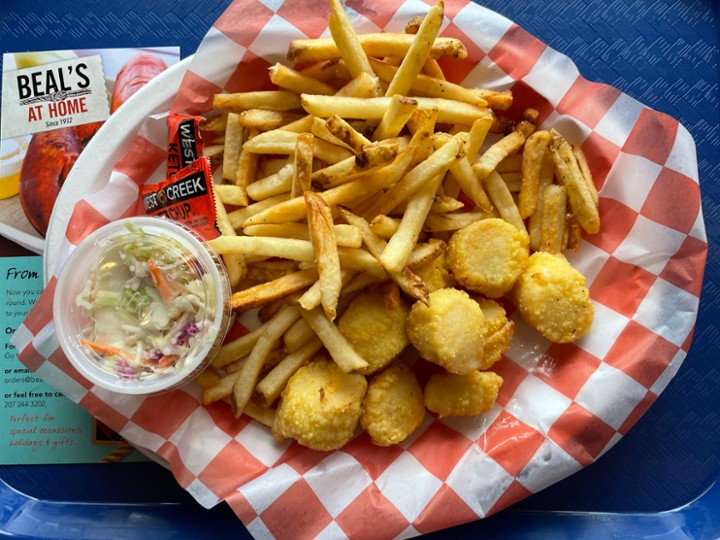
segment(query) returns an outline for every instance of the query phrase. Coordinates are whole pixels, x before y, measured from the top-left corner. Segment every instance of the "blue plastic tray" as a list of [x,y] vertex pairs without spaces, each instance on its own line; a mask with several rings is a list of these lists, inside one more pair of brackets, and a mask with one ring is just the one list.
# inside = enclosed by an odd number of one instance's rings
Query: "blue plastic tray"
[[[646,104],[675,117],[693,134],[697,145],[704,213],[709,241],[709,255],[695,337],[687,359],[664,393],[625,438],[594,465],[491,518],[426,536],[430,538],[677,538],[720,539],[720,387],[719,335],[720,307],[716,300],[720,283],[716,240],[720,225],[720,159],[718,99],[718,2],[677,0],[616,0],[609,2],[558,0],[527,1],[487,0],[482,4],[510,18],[554,48],[570,56],[587,79],[611,84]],[[169,472],[152,463],[126,463],[107,465],[30,466],[0,466],[0,537],[18,538],[217,538],[221,533],[250,538],[245,529],[226,506],[204,511],[176,484]],[[88,0],[56,0],[51,3],[3,0],[0,18],[0,51],[167,45],[181,45],[183,57],[192,54],[212,22],[223,12],[226,1],[140,0],[107,3]]]

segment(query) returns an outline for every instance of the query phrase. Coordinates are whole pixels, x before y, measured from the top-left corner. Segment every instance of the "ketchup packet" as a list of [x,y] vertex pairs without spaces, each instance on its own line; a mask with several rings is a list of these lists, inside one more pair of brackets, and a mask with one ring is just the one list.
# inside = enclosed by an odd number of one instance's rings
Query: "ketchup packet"
[[218,237],[221,233],[217,221],[217,210],[212,185],[211,163],[208,157],[201,157],[195,160],[165,181],[154,184],[147,184],[142,186],[142,197],[146,214],[151,216],[164,217],[180,222],[194,230],[208,240]]
[[199,124],[202,117],[171,113],[168,117],[168,136],[167,159],[166,177],[169,178],[178,173],[194,161],[202,156],[203,148],[203,142],[200,135]]

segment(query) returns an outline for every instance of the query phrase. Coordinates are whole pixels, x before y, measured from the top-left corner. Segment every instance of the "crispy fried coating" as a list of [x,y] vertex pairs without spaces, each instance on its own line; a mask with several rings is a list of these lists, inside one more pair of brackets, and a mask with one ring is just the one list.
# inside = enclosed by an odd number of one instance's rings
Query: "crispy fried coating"
[[432,375],[425,387],[425,404],[428,410],[437,413],[440,417],[451,416],[468,416],[477,415],[490,410],[497,399],[499,389],[503,382],[503,378],[493,372],[473,371],[464,375],[457,375],[444,372],[439,372]]
[[468,290],[481,293],[491,298],[500,297],[511,289],[522,271],[529,255],[529,238],[527,234],[502,219],[490,218],[472,223],[454,233],[449,242],[447,256],[447,264],[460,285]]
[[428,287],[429,291],[432,291],[450,286],[452,280],[445,266],[446,257],[444,253],[432,261],[414,270],[414,271],[425,283]]
[[363,410],[360,419],[360,424],[370,436],[373,443],[379,446],[388,446],[402,442],[421,424],[425,414],[425,408],[422,389],[412,369],[405,364],[399,363],[388,367],[382,371],[373,375],[369,382],[367,391],[363,404]]
[[589,292],[585,284],[585,277],[567,261],[564,256],[542,252],[536,252],[529,258],[527,266],[520,277],[515,287],[514,292],[518,310],[525,321],[537,330],[550,341],[558,343],[568,343],[577,340],[589,331],[594,318],[594,308],[589,297]]
[[484,349],[484,360],[481,369],[489,369],[493,364],[501,359],[503,353],[508,350],[514,333],[514,323],[508,320],[505,310],[500,304],[493,300],[485,298],[477,299],[485,317],[487,332]]
[[388,306],[379,287],[372,287],[353,299],[338,322],[339,329],[357,353],[369,363],[368,367],[360,371],[365,374],[370,374],[388,365],[409,343],[405,327],[405,321],[409,311],[409,305],[401,298],[392,306]]
[[309,364],[299,369],[290,379],[282,394],[272,428],[273,435],[279,439],[287,437],[294,439],[302,445],[320,451],[329,451],[342,447],[352,436],[357,426],[362,409],[362,403],[367,387],[366,377],[356,373],[344,373],[334,362],[319,356]]
[[452,288],[443,288],[430,293],[430,306],[418,301],[413,305],[407,320],[407,330],[409,339],[423,358],[441,366],[451,373],[464,374],[480,368],[483,364],[486,331],[484,315],[479,305],[464,291]]

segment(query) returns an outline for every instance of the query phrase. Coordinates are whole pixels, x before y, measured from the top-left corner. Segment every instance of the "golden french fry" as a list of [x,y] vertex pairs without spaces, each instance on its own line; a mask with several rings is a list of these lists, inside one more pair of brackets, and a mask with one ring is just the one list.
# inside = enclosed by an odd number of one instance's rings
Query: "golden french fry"
[[337,326],[330,321],[320,307],[309,311],[301,310],[301,315],[322,342],[332,358],[343,372],[350,372],[367,367],[368,363],[355,351],[340,331]]
[[394,94],[391,98],[389,106],[383,115],[380,122],[375,130],[373,134],[373,139],[377,141],[394,137],[398,135],[410,117],[417,108],[417,101],[413,99],[405,97],[399,94]]
[[350,181],[387,165],[391,163],[406,143],[401,144],[401,140],[383,141],[388,144],[372,144],[364,147],[357,155],[313,172],[312,181],[321,187],[327,189]]
[[443,21],[444,9],[444,2],[440,0],[432,6],[420,26],[402,62],[390,83],[385,95],[390,96],[397,94],[407,95],[414,81],[422,69],[438,34]]
[[[279,396],[288,381],[293,374],[322,348],[323,344],[311,331],[312,337],[306,341],[303,345],[286,356],[264,377],[259,381],[256,387],[256,391],[263,397],[266,405],[271,405]],[[296,322],[291,328],[297,325]],[[299,322],[304,320],[300,319]]]
[[334,96],[341,97],[369,98],[378,95],[380,91],[379,86],[379,81],[377,76],[364,72],[354,78],[336,92]]
[[[414,158],[416,150],[410,144],[407,149],[397,156],[391,164],[378,170],[367,177],[355,180],[320,193],[329,205],[345,204],[354,200],[360,199],[366,196],[395,183],[404,175]],[[270,205],[261,211],[249,216],[244,224],[246,226],[261,223],[279,223],[298,220],[305,218],[306,210],[304,198],[298,197],[276,205]]]
[[255,128],[261,131],[269,131],[286,125],[299,119],[300,115],[296,113],[263,109],[252,109],[239,112],[239,121],[241,125],[247,128]]
[[[319,280],[314,284],[301,295],[298,302],[303,309],[308,310],[314,309],[322,304],[322,289],[320,280]],[[357,272],[343,268],[340,272],[342,285],[344,287],[349,281],[353,279]],[[336,313],[340,309],[336,307]]]
[[[228,254],[222,257],[228,276],[231,288],[235,287],[245,278],[247,271],[247,267],[245,259],[242,254]],[[230,236],[236,235],[236,232],[229,218],[224,205],[220,199],[219,190],[222,186],[213,184],[213,191],[215,199],[216,215],[216,220],[221,233]],[[247,204],[247,197],[243,199]],[[235,186],[226,186],[229,187],[237,187]]]
[[[310,263],[315,262],[315,255],[311,241],[287,238],[240,236],[220,236],[207,242],[217,253],[223,255],[229,253],[241,253],[247,255],[257,255],[265,257],[278,257]],[[368,272],[378,277],[385,277],[385,272],[370,253],[360,249],[346,248],[338,248],[338,255],[343,266],[354,269]]]
[[356,154],[360,153],[365,145],[370,145],[372,142],[357,131],[343,119],[336,115],[331,115],[324,123],[331,134],[341,141]]
[[591,192],[568,142],[557,131],[551,130],[552,136],[549,147],[555,166],[556,173],[560,181],[567,189],[568,200],[573,213],[581,227],[589,234],[594,234],[598,232],[600,227],[600,217]]
[[423,16],[417,15],[410,19],[406,24],[404,31],[407,34],[416,35],[423,21]]
[[[297,144],[298,138],[304,133],[297,133],[282,128],[275,130],[261,133],[248,141],[242,147],[251,152],[259,154],[273,154],[290,155],[294,154]],[[323,161],[330,163],[335,163],[353,155],[350,151],[346,149],[332,144],[320,139],[315,139],[313,147],[313,152],[314,156]]]
[[477,159],[473,165],[473,171],[480,180],[484,180],[493,171],[502,160],[522,147],[525,141],[525,137],[520,131],[514,131],[501,139],[491,146]]
[[246,189],[247,196],[256,201],[260,201],[281,194],[290,192],[292,185],[294,169],[294,164],[286,164],[277,172],[266,177],[255,181],[248,185]]
[[228,113],[227,116],[224,145],[222,175],[223,179],[229,180],[234,183],[237,177],[237,163],[244,140],[243,133],[243,128],[239,121],[239,115],[236,113]]
[[203,156],[210,158],[214,163],[221,159],[224,153],[224,139],[223,144],[219,144],[205,145],[203,149]]
[[520,214],[524,219],[528,217],[536,210],[540,172],[544,155],[547,151],[551,136],[549,131],[538,131],[529,136],[525,143],[522,155],[522,183],[518,200],[518,206]]
[[264,325],[262,325],[257,328],[232,341],[225,343],[219,348],[217,354],[212,358],[211,366],[215,368],[221,368],[246,356],[249,354],[263,331]]
[[573,144],[571,146],[579,168],[586,182],[592,198],[595,203],[596,207],[599,207],[599,196],[593,180],[593,177],[585,155],[582,149],[579,145]]
[[202,131],[217,132],[224,132],[226,128],[227,123],[227,119],[228,113],[222,113],[214,116],[207,117],[201,122],[200,127]]
[[445,242],[437,238],[430,238],[427,242],[416,244],[415,248],[408,259],[407,266],[411,270],[424,267],[425,266],[436,259],[445,252],[446,246]]
[[410,198],[398,228],[389,241],[380,258],[381,263],[388,271],[399,272],[405,267],[421,232],[436,193],[443,179],[443,175],[438,175],[424,185]]
[[567,201],[567,192],[565,187],[555,184],[551,184],[545,190],[543,200],[542,228],[541,243],[541,251],[546,251],[552,253],[561,253],[563,245],[563,238],[565,234],[565,228]]
[[[280,223],[278,224],[262,224],[250,225],[243,228],[243,232],[249,236],[263,236],[293,238],[304,240],[310,240],[310,234],[307,224],[301,223]],[[347,224],[335,224],[334,229],[337,246],[344,247],[359,248],[362,244],[362,237],[357,228]]]
[[496,216],[496,213],[488,213],[480,211],[475,211],[471,212],[460,212],[445,214],[429,214],[422,229],[427,232],[436,233],[459,230],[476,221]]
[[454,137],[413,169],[374,203],[367,215],[373,217],[379,214],[387,214],[395,207],[422,187],[447,171],[451,165],[464,156],[464,146],[459,138]]
[[333,95],[336,90],[331,86],[308,76],[291,68],[285,66],[279,63],[277,63],[269,69],[270,79],[272,83],[281,88],[297,93],[307,93],[329,95]]
[[[525,149],[523,149],[523,153],[512,154],[503,159],[497,166],[495,170],[499,173],[518,172],[522,172],[523,163],[524,157],[524,153]],[[527,145],[527,140],[525,144]]]
[[213,97],[213,108],[221,110],[224,109],[230,110],[265,109],[280,111],[285,111],[299,109],[301,108],[298,94],[283,90],[271,90],[267,91],[257,91],[223,94],[215,94]]
[[[374,57],[386,57],[405,58],[414,40],[415,35],[385,32],[387,33],[372,33],[357,35],[358,39],[367,56]],[[333,59],[341,56],[339,49],[332,38],[319,38],[317,39],[296,39],[290,43],[287,56],[288,60],[296,62],[308,62]],[[437,37],[428,55],[432,58],[450,57],[462,59],[467,58],[467,49],[459,39],[444,37]]]
[[242,374],[242,370],[238,370],[221,378],[216,384],[203,388],[201,392],[201,400],[204,405],[208,405],[214,402],[219,401],[231,395],[235,382],[239,379]]
[[554,177],[554,161],[550,152],[546,152],[542,160],[541,167],[539,172],[538,191],[535,211],[531,214],[528,220],[529,245],[532,250],[539,251],[541,246],[542,230],[542,221],[545,189],[552,184]]
[[374,74],[367,57],[343,7],[340,0],[330,0],[330,4],[331,12],[328,18],[328,26],[333,40],[336,45],[340,55],[343,59],[350,74],[354,79],[362,73]]
[[295,197],[300,196],[311,189],[311,180],[313,160],[314,136],[309,133],[301,133],[297,138],[294,156],[294,166],[291,187],[291,197]]
[[[258,159],[257,155],[249,151],[243,146],[239,154],[236,173],[235,184],[241,187],[244,192],[247,187],[255,178],[257,169]],[[259,133],[255,128],[249,128],[246,141],[251,140]],[[245,201],[245,205],[249,204],[246,197]]]
[[292,306],[284,306],[266,325],[249,355],[239,371],[240,374],[233,385],[231,397],[233,410],[236,417],[241,415],[249,401],[263,366],[275,345],[287,328],[300,317],[299,308]]
[[498,212],[502,218],[510,223],[523,232],[528,232],[511,193],[500,175],[493,170],[484,180],[484,185]]
[[566,228],[565,226],[567,240],[565,243],[565,248],[570,251],[576,251],[579,249],[581,240],[581,228],[574,216],[568,215],[566,221]]
[[267,209],[271,208],[280,203],[286,201],[290,198],[289,192],[270,197],[269,197],[261,201],[251,204],[246,207],[237,209],[227,214],[233,229],[238,230],[242,228],[244,223],[254,215],[261,213]]
[[[310,114],[326,118],[334,114],[349,119],[380,120],[390,105],[390,97],[361,98],[334,96],[324,96],[308,94],[301,94],[301,100],[303,109]],[[489,109],[479,107],[464,102],[440,98],[422,97],[412,97],[417,103],[420,110],[438,109],[437,122],[442,123],[470,125],[478,118],[490,118],[490,113]]]
[[298,134],[310,131],[313,121],[313,116],[309,115],[305,115],[295,120],[276,129],[279,129],[285,131],[293,132]]
[[224,184],[215,184],[213,187],[221,203],[236,206],[246,206],[248,202],[245,191],[242,187],[236,185]]
[[345,83],[352,79],[344,62],[338,57],[331,60],[316,62],[302,69],[300,72],[305,75],[319,81],[326,82],[343,81]]
[[518,172],[510,172],[499,174],[505,183],[509,191],[515,193],[519,194],[521,190],[523,179],[522,173]]
[[511,107],[513,102],[513,96],[511,91],[509,90],[498,91],[486,89],[477,89],[476,92],[481,98],[486,100],[489,107],[494,110],[505,111]]
[[373,217],[369,225],[372,232],[384,239],[388,239],[396,232],[399,225],[399,220],[382,214]]
[[492,124],[492,118],[488,116],[475,120],[471,126],[468,136],[466,147],[467,157],[470,163],[474,163],[476,156],[484,142]]
[[[399,271],[389,271],[390,278],[401,287],[400,288],[412,297],[417,299],[427,304],[429,292],[427,285],[416,275],[406,268],[403,268]],[[373,232],[365,219],[341,208],[341,213],[346,220],[360,230],[364,241],[371,253],[376,257],[380,259],[387,246],[387,242]]]
[[261,306],[271,301],[286,297],[291,294],[304,289],[312,285],[318,279],[318,274],[315,268],[302,269],[267,282],[262,283],[234,293],[231,297],[230,302],[230,307],[235,310],[244,311]]
[[321,303],[326,315],[331,322],[335,319],[337,312],[337,305],[342,285],[342,279],[340,263],[335,235],[331,208],[318,194],[308,191],[304,195],[306,203],[308,218],[308,226],[318,269]]

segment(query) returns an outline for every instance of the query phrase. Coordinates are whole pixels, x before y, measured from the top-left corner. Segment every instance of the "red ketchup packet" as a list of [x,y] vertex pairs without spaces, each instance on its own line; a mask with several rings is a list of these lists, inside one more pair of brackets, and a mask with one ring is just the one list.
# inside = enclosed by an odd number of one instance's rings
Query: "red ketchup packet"
[[167,159],[166,177],[169,178],[178,173],[197,159],[202,156],[203,148],[203,143],[200,133],[199,125],[202,117],[179,114],[171,114],[168,116],[168,136]]
[[155,184],[147,184],[142,186],[142,198],[146,214],[151,216],[164,217],[181,223],[194,230],[207,240],[213,239],[221,235],[217,220],[217,214],[215,198],[212,185],[211,163],[208,157],[200,157],[168,179]]

